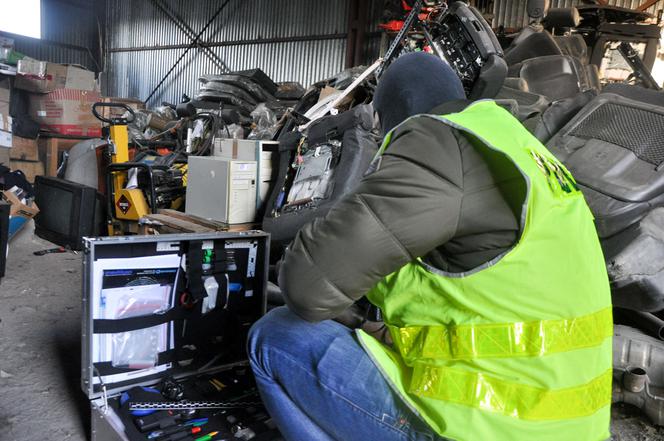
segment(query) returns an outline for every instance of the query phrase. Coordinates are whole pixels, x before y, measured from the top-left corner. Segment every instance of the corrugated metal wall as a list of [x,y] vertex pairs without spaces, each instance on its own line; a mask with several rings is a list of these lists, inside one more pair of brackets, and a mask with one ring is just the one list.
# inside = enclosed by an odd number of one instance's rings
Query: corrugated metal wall
[[97,22],[94,10],[95,0],[42,0],[42,40],[8,34],[3,34],[14,39],[16,50],[38,60],[50,61],[60,63],[80,64],[94,71],[99,71],[97,59],[98,54]]
[[[493,11],[494,18],[491,26],[495,29],[502,25],[506,28],[518,29],[528,24],[528,17],[526,13],[526,6],[527,0],[495,0]],[[646,0],[608,0],[609,5],[635,9]],[[550,7],[569,7],[583,4],[582,0],[551,0]],[[664,9],[664,0],[661,0],[646,10],[655,16],[658,10]]]
[[[182,94],[194,95],[198,88],[198,76],[208,73],[219,73],[225,69],[238,70],[260,67],[275,81],[298,81],[305,86],[344,69],[347,38],[349,0],[229,0],[228,4],[199,40],[207,43],[208,49],[193,48],[184,57],[178,66],[147,104],[152,105],[165,101],[178,101]],[[146,98],[184,52],[191,41],[189,37],[198,33],[223,4],[224,0],[107,0],[107,49],[108,83],[106,92],[110,95]],[[155,5],[158,1],[191,28],[189,32],[174,23],[165,12]]]

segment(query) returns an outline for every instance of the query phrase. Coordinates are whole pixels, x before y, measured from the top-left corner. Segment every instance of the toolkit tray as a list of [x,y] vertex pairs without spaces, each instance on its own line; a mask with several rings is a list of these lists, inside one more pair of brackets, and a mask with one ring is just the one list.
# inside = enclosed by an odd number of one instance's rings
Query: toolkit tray
[[[145,441],[153,431],[182,429],[175,438],[152,436],[158,441],[176,439],[190,441],[214,432],[219,433],[210,440],[271,440],[282,439],[260,402],[246,355],[246,336],[251,325],[265,313],[269,246],[269,234],[259,231],[148,236],[85,238],[83,264],[83,309],[81,386],[91,403],[91,439],[95,441]],[[181,407],[183,409],[130,411],[129,404],[140,401],[153,403],[149,407]],[[225,408],[198,409],[194,414],[187,409],[222,402]]]

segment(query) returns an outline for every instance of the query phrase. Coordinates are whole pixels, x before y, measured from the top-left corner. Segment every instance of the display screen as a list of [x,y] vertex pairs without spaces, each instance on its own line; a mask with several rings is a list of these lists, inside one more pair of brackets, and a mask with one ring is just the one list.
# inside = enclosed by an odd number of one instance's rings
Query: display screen
[[40,210],[37,221],[39,227],[52,232],[66,236],[70,236],[72,218],[72,208],[74,201],[74,192],[59,187],[42,184],[39,187],[39,201],[38,206]]

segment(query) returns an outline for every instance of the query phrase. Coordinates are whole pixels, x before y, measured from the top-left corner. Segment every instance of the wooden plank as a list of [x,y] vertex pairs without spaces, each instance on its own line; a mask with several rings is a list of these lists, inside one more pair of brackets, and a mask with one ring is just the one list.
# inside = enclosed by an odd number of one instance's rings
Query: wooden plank
[[257,223],[248,223],[244,224],[235,224],[229,225],[229,227],[228,231],[231,232],[236,232],[247,231],[251,230],[260,229],[261,225]]
[[158,222],[166,226],[182,232],[195,233],[211,232],[215,231],[215,230],[184,220],[172,217],[167,215],[161,214],[151,214],[144,217],[149,220]]
[[189,222],[217,231],[224,231],[228,229],[228,225],[222,222],[207,219],[197,216],[180,212],[175,210],[169,209],[159,209],[158,213]]
[[45,151],[45,176],[56,176],[57,174],[59,152],[62,150],[69,150],[75,145],[84,140],[85,139],[71,139],[39,136],[38,141],[40,150]]
[[56,138],[48,138],[46,141],[46,161],[45,174],[52,177],[57,175],[58,151],[58,142]]

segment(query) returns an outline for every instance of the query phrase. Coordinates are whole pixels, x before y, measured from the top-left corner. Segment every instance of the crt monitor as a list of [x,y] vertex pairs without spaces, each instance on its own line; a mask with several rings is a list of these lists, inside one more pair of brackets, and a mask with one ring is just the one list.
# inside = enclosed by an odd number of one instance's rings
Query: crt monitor
[[0,201],[0,279],[5,275],[6,258],[8,250],[8,236],[9,218],[9,214],[10,204]]
[[74,250],[80,250],[82,246],[82,238],[88,236],[98,236],[102,234],[105,221],[104,205],[101,197],[95,188],[62,179],[51,177],[38,176],[35,180],[36,203],[40,211],[35,218],[35,231],[38,236],[59,245],[69,247]]

